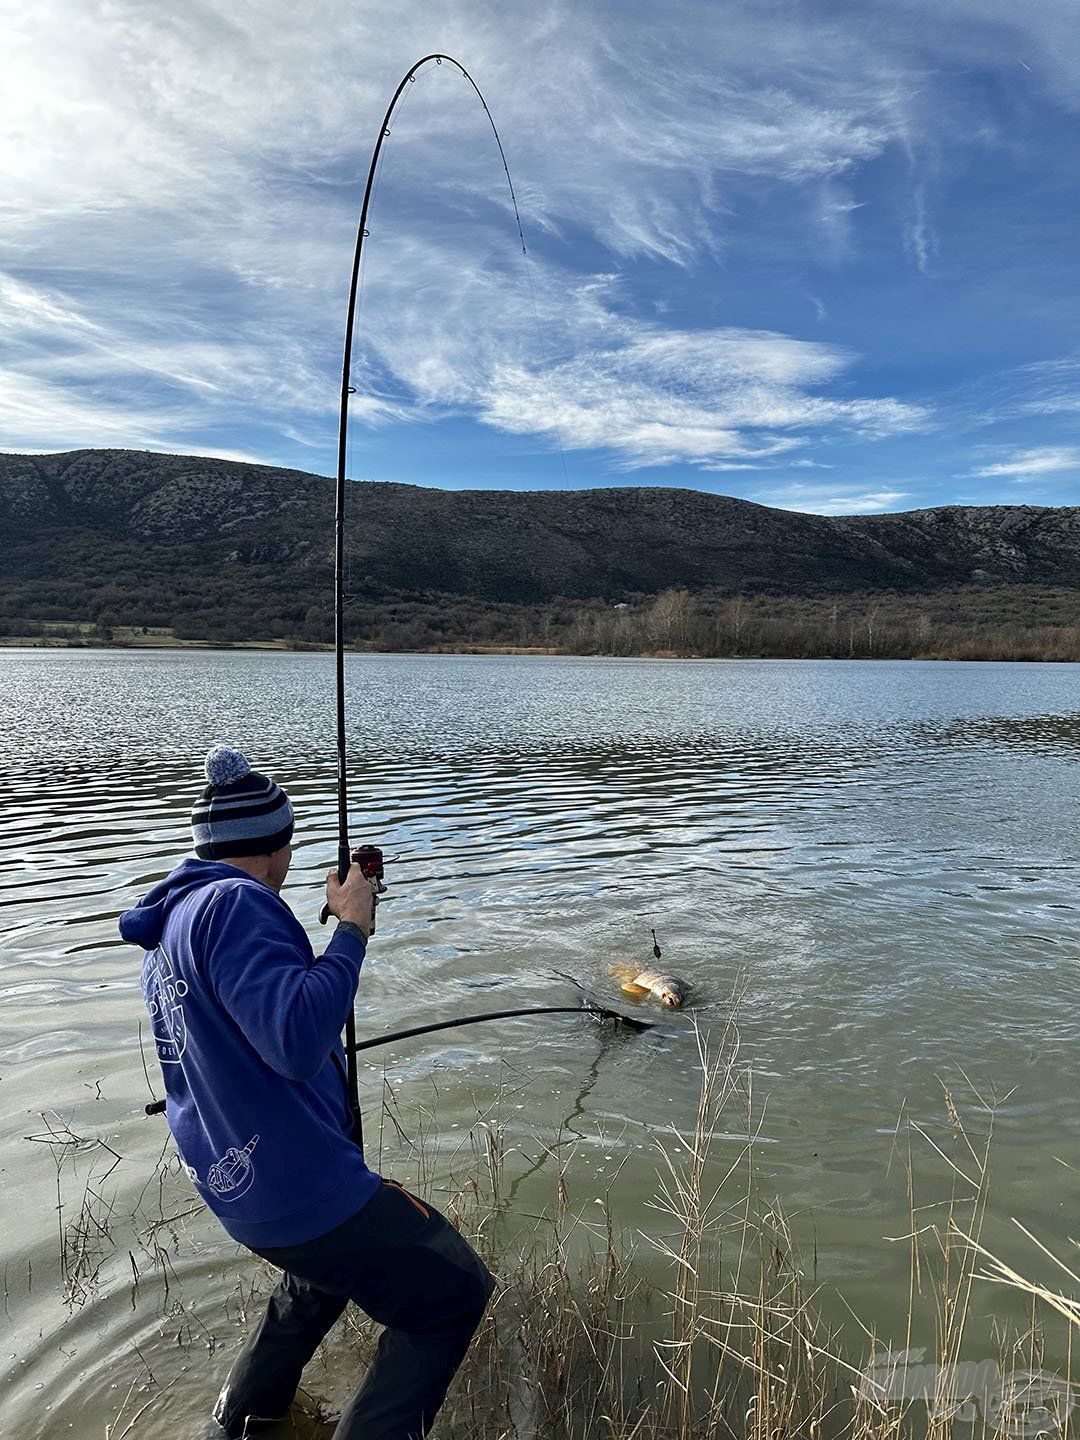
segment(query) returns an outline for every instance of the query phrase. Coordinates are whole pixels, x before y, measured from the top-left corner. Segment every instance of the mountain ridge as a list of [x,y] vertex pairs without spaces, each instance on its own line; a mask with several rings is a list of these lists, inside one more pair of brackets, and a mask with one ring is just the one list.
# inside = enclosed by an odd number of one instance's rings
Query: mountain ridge
[[[359,596],[453,596],[500,604],[543,604],[559,597],[616,603],[674,588],[730,594],[822,595],[870,591],[924,591],[959,585],[1080,587],[1080,507],[947,506],[866,516],[818,516],[690,489],[627,486],[557,491],[448,490],[380,481],[354,481],[346,517],[351,590]],[[50,585],[59,585],[71,613],[86,614],[118,588],[131,600],[139,588],[136,570],[162,598],[196,582],[221,598],[257,586],[319,602],[329,582],[333,533],[333,480],[307,472],[227,460],[127,450],[82,450],[43,455],[0,455],[0,520],[6,539],[0,566],[18,606],[41,610]]]

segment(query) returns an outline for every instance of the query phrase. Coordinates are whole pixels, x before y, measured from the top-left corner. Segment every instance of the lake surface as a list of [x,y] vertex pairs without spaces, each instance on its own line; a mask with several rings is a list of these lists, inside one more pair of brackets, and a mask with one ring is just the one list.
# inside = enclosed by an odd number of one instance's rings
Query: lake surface
[[[999,1096],[987,1238],[1013,1259],[1029,1259],[1011,1215],[1063,1250],[1076,1229],[1078,948],[1080,694],[1076,667],[991,664],[629,661],[517,657],[354,656],[348,663],[355,838],[383,843],[392,890],[360,986],[361,1035],[512,1005],[574,1002],[568,975],[600,996],[618,997],[610,966],[648,960],[654,926],[671,969],[691,980],[700,1024],[719,1032],[739,991],[742,1060],[753,1064],[759,1183],[785,1206],[828,1308],[848,1303],[887,1340],[902,1343],[907,1257],[908,1198],[893,1139],[901,1106],[932,1133],[945,1119],[945,1087],[977,1134],[985,1126],[972,1091]],[[146,1119],[137,952],[118,942],[115,917],[185,854],[205,749],[228,739],[288,788],[298,812],[296,856],[285,894],[318,946],[322,879],[335,854],[331,659],[323,655],[0,651],[0,1167],[3,1183],[4,1332],[0,1432],[24,1437],[101,1435],[126,1403],[116,1436],[143,1402],[150,1405],[132,1435],[194,1434],[230,1361],[250,1265],[200,1210],[170,1161],[163,1120]],[[567,1183],[577,1204],[609,1188],[619,1224],[655,1227],[656,1136],[693,1122],[697,1091],[694,1038],[684,1017],[662,1018],[650,1003],[636,1012],[665,1022],[648,1036],[623,1040],[576,1019],[518,1020],[380,1050],[363,1074],[370,1150],[393,1172],[401,1145],[379,1102],[391,1091],[401,1117],[422,1114],[433,1182],[477,1114],[499,1096],[517,1205],[526,1213],[552,1182],[543,1147],[573,1136]],[[169,1259],[148,1269],[145,1216],[151,1199],[171,1221]],[[68,1280],[60,1273],[60,1230],[77,1222],[88,1178],[108,1209],[68,1235]]]

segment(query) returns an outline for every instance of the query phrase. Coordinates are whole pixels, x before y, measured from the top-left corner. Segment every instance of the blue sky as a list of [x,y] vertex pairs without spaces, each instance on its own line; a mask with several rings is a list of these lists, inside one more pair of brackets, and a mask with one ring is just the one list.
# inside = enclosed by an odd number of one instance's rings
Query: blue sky
[[517,187],[531,260],[522,261],[497,153],[479,103],[450,67],[430,67],[410,89],[386,147],[365,268],[349,472],[356,477],[449,486],[685,485],[826,514],[894,510],[947,502],[1080,504],[1080,35],[1074,0],[974,0],[747,3],[401,4],[199,0],[170,8],[145,0],[38,0],[9,22],[0,73],[0,448],[19,451],[118,446],[228,455],[332,473],[341,331],[357,206],[376,125],[401,72],[432,48],[456,54],[477,78],[499,126]]

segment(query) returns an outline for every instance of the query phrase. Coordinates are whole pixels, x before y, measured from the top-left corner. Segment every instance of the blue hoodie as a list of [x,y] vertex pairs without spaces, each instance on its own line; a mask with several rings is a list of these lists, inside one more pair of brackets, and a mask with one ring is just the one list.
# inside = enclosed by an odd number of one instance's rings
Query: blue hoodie
[[360,1209],[379,1186],[354,1137],[340,1034],[353,1000],[366,945],[340,929],[317,959],[301,925],[274,891],[235,866],[188,858],[118,921],[122,937],[145,950],[141,981],[167,1093],[167,1118],[188,1176],[232,1238],[258,1248],[300,1243],[326,1233]]

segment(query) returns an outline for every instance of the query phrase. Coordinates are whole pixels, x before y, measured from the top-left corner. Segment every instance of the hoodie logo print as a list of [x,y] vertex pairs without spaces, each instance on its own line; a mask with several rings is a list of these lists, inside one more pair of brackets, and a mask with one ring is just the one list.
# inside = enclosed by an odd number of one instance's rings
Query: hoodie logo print
[[254,1182],[255,1168],[250,1157],[260,1138],[256,1133],[243,1148],[229,1147],[224,1154],[208,1171],[206,1184],[221,1201],[231,1202],[244,1195]]
[[186,1049],[188,1035],[182,1002],[188,991],[187,982],[177,978],[169,958],[160,947],[150,960],[145,979],[145,996],[151,1019],[158,1059],[162,1065],[180,1063]]

